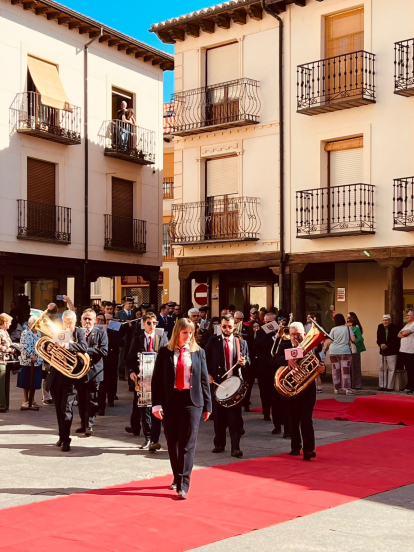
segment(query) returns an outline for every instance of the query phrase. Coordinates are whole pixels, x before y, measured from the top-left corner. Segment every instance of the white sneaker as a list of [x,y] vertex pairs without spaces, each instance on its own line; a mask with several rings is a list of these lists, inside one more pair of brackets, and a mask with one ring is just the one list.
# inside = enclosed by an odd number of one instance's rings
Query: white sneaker
[[22,408],[28,408],[29,406],[29,402],[23,402],[22,404]]
[[351,389],[347,389],[345,394],[348,395],[354,395],[354,391]]
[[334,394],[337,395],[338,395],[339,391],[336,389],[334,389]]

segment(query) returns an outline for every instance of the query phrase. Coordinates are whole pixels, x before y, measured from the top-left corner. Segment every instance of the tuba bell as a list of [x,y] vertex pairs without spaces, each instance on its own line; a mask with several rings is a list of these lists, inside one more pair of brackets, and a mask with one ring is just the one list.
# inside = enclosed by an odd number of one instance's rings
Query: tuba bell
[[58,346],[53,340],[54,334],[60,330],[47,315],[47,311],[44,311],[35,324],[35,327],[43,336],[36,342],[35,349],[38,355],[57,370],[66,376],[72,379],[80,379],[89,371],[90,365],[90,356],[86,353],[72,353],[68,350]]
[[312,352],[314,348],[330,336],[314,321],[312,321],[312,326],[305,338],[300,345],[304,352],[304,357],[296,361],[297,367],[293,367],[285,366],[281,367],[276,371],[274,384],[278,392],[285,397],[292,397],[297,395],[309,386],[311,382],[315,380],[318,375],[317,369],[320,364],[319,360]]

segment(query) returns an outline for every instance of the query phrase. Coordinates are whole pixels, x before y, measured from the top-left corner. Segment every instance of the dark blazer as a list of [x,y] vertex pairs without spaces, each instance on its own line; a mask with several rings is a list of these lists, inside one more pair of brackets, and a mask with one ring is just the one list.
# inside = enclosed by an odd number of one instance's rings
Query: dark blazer
[[[168,405],[174,393],[175,377],[174,352],[169,350],[167,347],[162,347],[159,352],[156,359],[152,381],[152,404],[155,406],[160,405],[165,409]],[[190,384],[191,384],[190,394],[193,405],[197,407],[203,407],[203,412],[212,412],[212,405],[209,380],[204,350],[200,349],[197,352],[191,353],[192,363]]]
[[122,321],[131,320],[132,312],[132,310],[130,315],[127,314],[125,310],[123,310],[116,313],[115,318],[117,318]]
[[[223,375],[227,372],[224,353],[223,339],[223,335],[213,335],[209,340],[205,348],[208,371],[213,378],[215,382],[220,383],[223,379]],[[244,340],[240,340],[240,355],[246,357],[246,363],[244,367],[236,367],[233,371],[234,376],[242,377],[246,375],[246,371],[250,364],[249,352],[247,342]],[[233,354],[234,364],[237,359],[237,349],[235,345],[233,348]]]
[[266,334],[261,328],[257,333],[256,341],[258,342],[256,346],[259,352],[259,359],[260,363],[259,374],[263,372],[268,370],[272,363],[272,349],[274,346],[274,352],[276,351],[278,342],[278,337],[274,338],[277,332],[273,332]]
[[[135,336],[131,344],[130,350],[126,360],[126,365],[130,373],[139,373],[139,369],[137,356],[138,354],[147,350],[146,345],[146,338],[145,333],[140,334],[142,335]],[[159,343],[158,352],[161,347],[165,347],[168,343],[168,339],[164,333],[159,339]],[[155,347],[155,342],[152,346]]]
[[379,324],[377,330],[377,344],[379,347],[383,344],[387,345],[387,349],[383,352],[380,348],[380,354],[385,356],[396,355],[398,354],[400,346],[400,338],[398,338],[399,329],[396,324],[392,323],[388,326],[388,339],[386,339],[386,335],[385,328],[383,324]]
[[[79,352],[82,353],[86,353],[88,348],[85,338],[84,330],[81,328],[75,328],[72,336],[73,342],[69,344],[69,351],[75,353]],[[57,370],[52,366],[51,366],[47,377],[46,388],[48,391],[51,389]],[[77,380],[67,377],[67,384],[74,384]]]
[[167,336],[169,338],[171,337],[175,322],[174,321],[171,317],[165,316],[165,321],[160,314],[157,314],[158,328],[163,328],[164,332]]
[[91,359],[90,368],[85,377],[85,381],[88,382],[92,380],[99,382],[103,381],[103,358],[108,355],[108,337],[106,331],[98,328],[92,328],[87,341],[88,347],[87,352]]
[[[106,358],[114,360],[114,358],[118,359],[119,352],[119,348],[124,346],[123,334],[121,330],[117,331],[111,329],[107,329],[108,345],[108,355]],[[104,358],[104,363],[106,361]]]

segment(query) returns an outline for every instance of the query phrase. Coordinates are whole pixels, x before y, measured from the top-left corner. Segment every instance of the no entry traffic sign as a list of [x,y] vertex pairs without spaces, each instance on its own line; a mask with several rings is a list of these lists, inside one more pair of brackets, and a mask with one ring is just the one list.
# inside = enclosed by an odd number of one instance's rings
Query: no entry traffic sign
[[206,285],[204,284],[200,284],[195,288],[194,293],[194,299],[197,304],[201,306],[203,306],[207,305],[207,295],[208,289]]

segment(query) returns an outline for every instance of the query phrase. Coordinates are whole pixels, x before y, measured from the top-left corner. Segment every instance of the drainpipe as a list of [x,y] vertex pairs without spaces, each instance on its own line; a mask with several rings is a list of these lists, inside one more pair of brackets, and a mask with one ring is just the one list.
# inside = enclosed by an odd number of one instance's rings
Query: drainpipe
[[284,220],[284,100],[283,93],[284,89],[283,82],[283,20],[266,5],[266,0],[261,0],[262,9],[277,20],[279,24],[279,111],[280,133],[279,155],[280,161],[279,191],[280,209],[280,265],[279,288],[280,296],[279,307],[284,308],[286,304],[284,295],[285,289],[284,275],[285,271]]
[[[88,263],[89,259],[88,242],[89,219],[88,215],[89,205],[89,152],[88,125],[88,52],[89,46],[96,41],[99,37],[103,35],[103,26],[100,30],[100,35],[93,37],[84,47],[84,131],[85,153],[85,169],[84,192],[84,203],[85,217],[84,222],[85,229],[84,260],[83,283],[83,292],[86,296],[86,292],[88,283]],[[82,296],[82,307],[84,304],[84,296]]]

